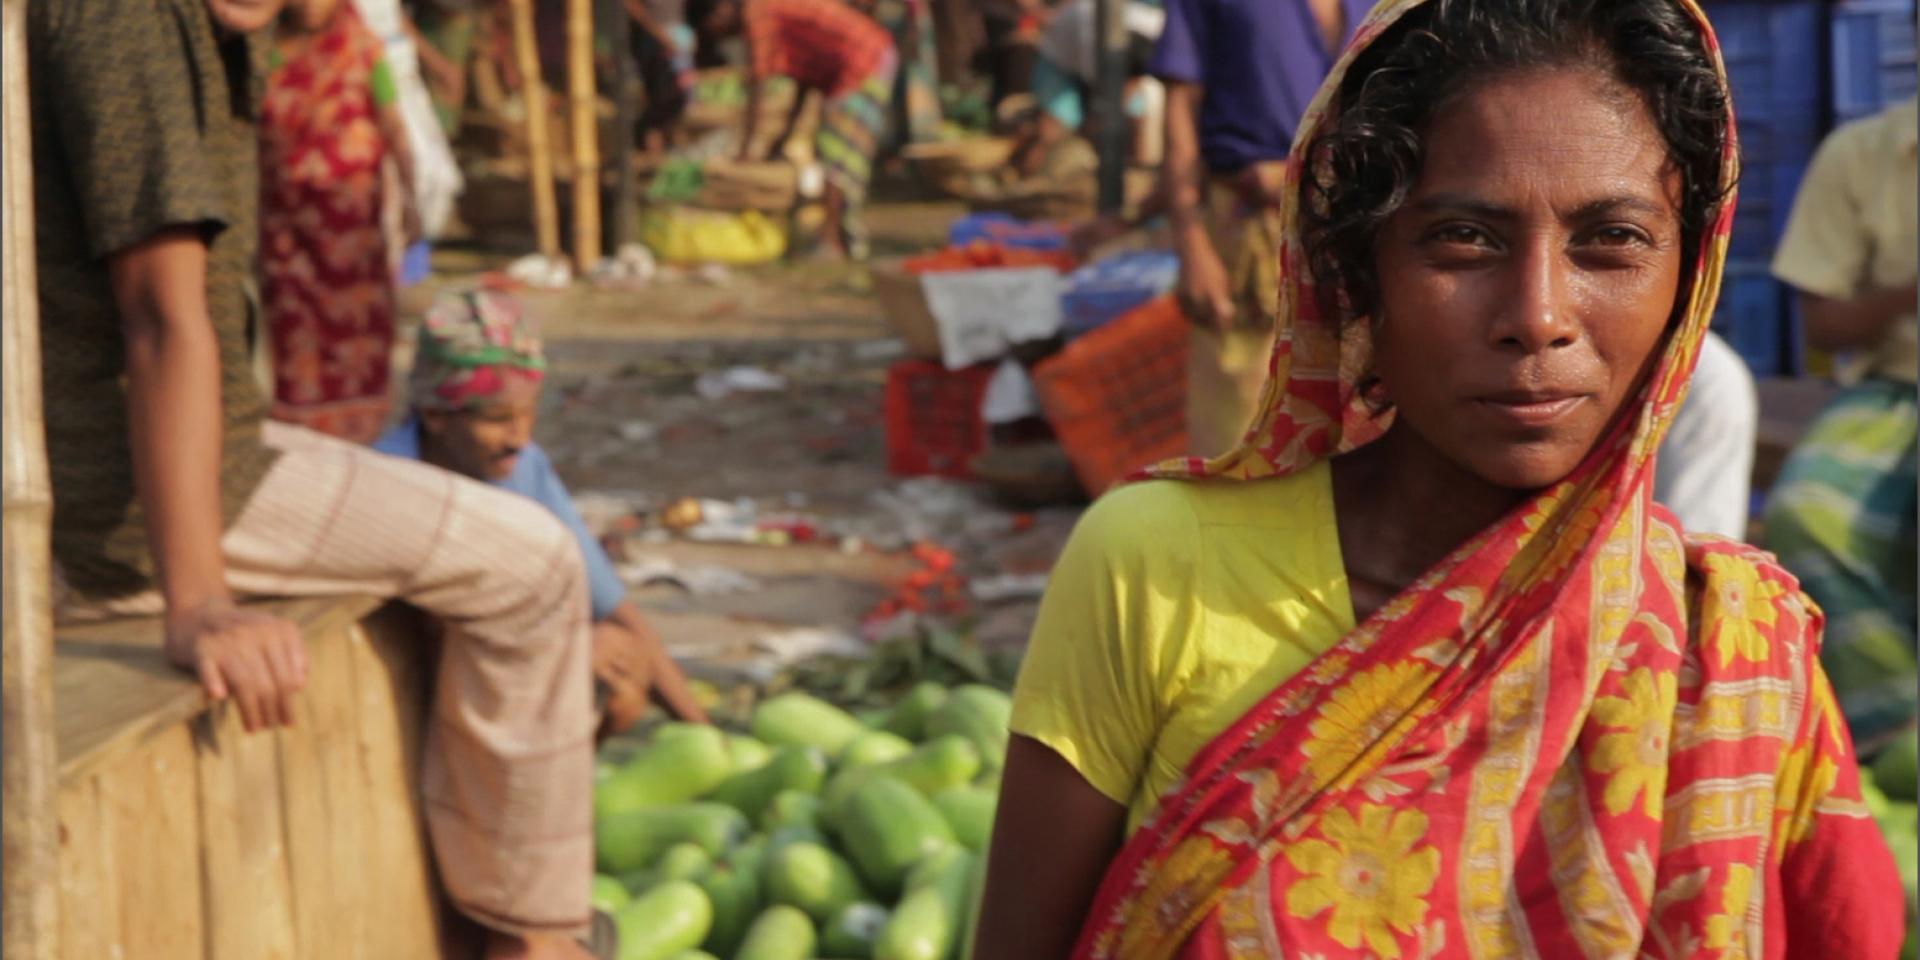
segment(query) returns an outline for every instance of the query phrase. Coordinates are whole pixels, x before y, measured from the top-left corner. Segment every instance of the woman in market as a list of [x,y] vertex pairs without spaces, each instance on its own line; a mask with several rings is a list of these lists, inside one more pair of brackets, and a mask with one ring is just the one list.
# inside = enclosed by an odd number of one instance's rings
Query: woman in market
[[1737,172],[1727,85],[1705,17],[1691,0],[1386,0],[1369,16],[1303,121],[1286,204],[1278,343],[1262,414],[1240,447],[1213,461],[1179,461],[1105,497],[1083,519],[1053,576],[1020,677],[975,957],[1630,956],[1894,957],[1902,935],[1902,901],[1892,859],[1864,805],[1851,745],[1818,661],[1821,616],[1769,556],[1726,540],[1691,540],[1650,496],[1654,451],[1684,392],[1718,292]]
[[891,115],[889,109],[898,58],[891,35],[871,18],[840,0],[689,0],[688,17],[708,43],[744,33],[748,54],[749,84],[738,159],[749,160],[756,137],[761,90],[772,76],[787,76],[798,89],[783,129],[773,138],[771,151],[778,154],[810,93],[825,97],[815,142],[816,158],[825,171],[825,254],[831,257],[864,259],[868,248],[863,213],[874,157]]
[[602,709],[602,735],[623,731],[635,725],[651,699],[681,719],[705,723],[708,717],[692,695],[685,677],[626,593],[610,558],[581,518],[546,452],[532,439],[545,363],[541,340],[518,299],[502,291],[482,288],[443,294],[424,315],[409,384],[409,414],[380,437],[373,449],[386,454],[424,462],[534,499],[563,522],[576,541],[586,570],[592,614],[592,662]]
[[396,105],[396,88],[375,36],[343,0],[298,0],[288,3],[280,21],[261,118],[261,266],[263,303],[272,350],[275,418],[357,442],[371,442],[387,419],[389,374],[394,333],[394,273],[382,227],[385,163],[395,161],[407,239],[419,237],[419,222],[411,195],[412,167],[406,135]]

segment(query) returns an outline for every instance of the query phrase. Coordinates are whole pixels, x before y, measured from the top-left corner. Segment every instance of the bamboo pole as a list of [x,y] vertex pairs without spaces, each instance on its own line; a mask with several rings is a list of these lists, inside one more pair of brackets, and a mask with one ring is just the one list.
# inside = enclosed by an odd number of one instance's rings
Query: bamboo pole
[[0,768],[0,830],[5,874],[0,882],[0,954],[19,960],[51,959],[57,953],[57,760],[53,716],[50,528],[51,502],[42,413],[25,20],[27,0],[5,0],[0,12],[0,121],[4,127],[0,165],[0,353],[0,457],[3,461],[4,526],[0,528],[0,613]]
[[616,109],[615,128],[618,137],[612,145],[616,176],[613,198],[611,241],[616,253],[633,240],[635,207],[638,185],[634,160],[635,148],[634,139],[638,109],[634,59],[632,52],[632,21],[620,0],[602,0],[609,10],[610,34],[615,52],[613,77]]
[[533,0],[510,0],[514,54],[522,85],[522,100],[526,113],[526,136],[529,152],[529,172],[538,247],[541,254],[552,258],[560,255],[559,225],[545,91],[536,44]]
[[574,255],[578,272],[583,275],[594,268],[601,258],[600,160],[598,142],[598,122],[594,54],[594,19],[593,0],[567,0],[567,64],[573,161]]

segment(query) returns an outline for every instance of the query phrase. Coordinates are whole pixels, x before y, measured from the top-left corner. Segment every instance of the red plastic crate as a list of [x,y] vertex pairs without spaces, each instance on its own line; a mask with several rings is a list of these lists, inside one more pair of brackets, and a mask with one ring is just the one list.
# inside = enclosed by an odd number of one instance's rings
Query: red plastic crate
[[980,410],[994,367],[991,363],[950,371],[937,362],[906,359],[889,368],[885,398],[886,434],[889,472],[903,476],[934,475],[964,479],[969,476],[968,463],[987,448],[990,430]]
[[1172,297],[1162,295],[1082,337],[1036,367],[1033,375],[1041,404],[1085,490],[1097,496],[1135,470],[1186,453],[1186,400],[1189,323]]

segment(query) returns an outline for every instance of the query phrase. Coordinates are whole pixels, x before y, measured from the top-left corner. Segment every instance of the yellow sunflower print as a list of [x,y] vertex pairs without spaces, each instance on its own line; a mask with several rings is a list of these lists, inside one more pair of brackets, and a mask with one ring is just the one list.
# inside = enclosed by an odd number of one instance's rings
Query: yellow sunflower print
[[1591,710],[1591,719],[1603,727],[1618,731],[1600,736],[1590,759],[1590,768],[1609,777],[1603,796],[1603,804],[1610,814],[1619,815],[1630,809],[1641,796],[1646,815],[1659,817],[1668,766],[1669,738],[1677,698],[1676,677],[1665,672],[1657,676],[1644,666],[1631,672],[1621,684],[1626,696],[1598,696]]
[[1706,946],[1711,949],[1725,950],[1738,949],[1740,956],[1745,954],[1744,920],[1752,894],[1755,876],[1753,868],[1746,864],[1735,864],[1730,867],[1722,893],[1721,912],[1708,918],[1706,925]]
[[1773,627],[1776,621],[1776,611],[1773,600],[1786,592],[1780,584],[1763,578],[1755,564],[1733,556],[1708,554],[1706,564],[1713,587],[1702,594],[1700,620],[1713,626],[1709,642],[1718,656],[1720,666],[1725,667],[1737,656],[1752,662],[1763,662],[1769,657],[1769,641],[1761,626]]
[[1309,738],[1302,748],[1308,758],[1307,769],[1316,778],[1327,779],[1339,772],[1380,738],[1406,710],[1404,704],[1415,702],[1431,681],[1432,669],[1416,661],[1378,665],[1358,674],[1327,696],[1309,727]]
[[1415,934],[1429,912],[1427,900],[1440,870],[1440,854],[1436,847],[1419,845],[1428,830],[1427,815],[1417,810],[1395,810],[1382,805],[1361,805],[1356,816],[1342,807],[1328,811],[1317,826],[1320,837],[1291,844],[1283,851],[1287,861],[1303,875],[1288,888],[1285,897],[1287,909],[1296,918],[1309,919],[1331,909],[1327,934],[1347,949],[1357,949],[1363,942],[1375,955],[1392,960],[1402,955],[1396,934]]

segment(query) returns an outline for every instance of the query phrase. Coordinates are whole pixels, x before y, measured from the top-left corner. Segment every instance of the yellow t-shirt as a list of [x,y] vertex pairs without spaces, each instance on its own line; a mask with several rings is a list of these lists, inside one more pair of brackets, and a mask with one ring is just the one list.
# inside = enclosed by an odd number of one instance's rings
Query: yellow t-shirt
[[1167,790],[1178,785],[1191,758],[1262,698],[1353,629],[1354,618],[1335,525],[1330,468],[1324,463],[1293,476],[1250,482],[1154,482],[1122,487],[1104,496],[1082,518],[1054,570],[1015,689],[1011,728],[1052,748],[1100,792],[1129,808],[1128,832],[1141,825]]
[[[1920,228],[1916,216],[1916,181],[1920,179],[1920,121],[1915,99],[1910,99],[1838,128],[1821,144],[1806,173],[1772,264],[1774,276],[1799,290],[1834,299],[1849,299],[1869,288],[1896,288],[1914,281],[1920,265]],[[1882,343],[1851,370],[1911,384],[1920,374],[1920,321],[1912,312],[1897,319]]]

